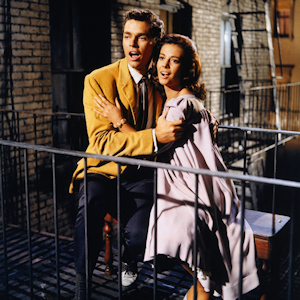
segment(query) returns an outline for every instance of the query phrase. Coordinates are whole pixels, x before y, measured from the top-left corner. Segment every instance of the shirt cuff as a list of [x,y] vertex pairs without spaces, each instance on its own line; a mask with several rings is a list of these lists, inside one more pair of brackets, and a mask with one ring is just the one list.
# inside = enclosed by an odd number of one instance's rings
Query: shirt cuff
[[156,137],[155,133],[155,129],[152,129],[153,143],[154,149],[154,153],[157,153],[158,151],[158,146]]

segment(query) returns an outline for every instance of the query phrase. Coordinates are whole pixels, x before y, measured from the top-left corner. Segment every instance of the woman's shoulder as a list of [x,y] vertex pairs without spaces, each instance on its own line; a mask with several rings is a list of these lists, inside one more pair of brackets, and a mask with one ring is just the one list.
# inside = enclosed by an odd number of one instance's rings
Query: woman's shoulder
[[193,107],[195,111],[196,110],[198,111],[202,110],[205,110],[205,108],[203,104],[203,101],[198,98],[193,94],[185,94],[172,99],[165,104],[169,107],[175,107],[182,108]]

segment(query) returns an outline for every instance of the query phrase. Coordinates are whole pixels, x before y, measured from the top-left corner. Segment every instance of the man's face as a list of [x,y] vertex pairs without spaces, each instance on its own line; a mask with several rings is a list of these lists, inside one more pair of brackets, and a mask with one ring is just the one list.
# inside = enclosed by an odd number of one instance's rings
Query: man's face
[[151,59],[154,45],[154,41],[149,35],[150,26],[147,22],[143,21],[132,20],[128,20],[125,24],[123,34],[123,47],[124,53],[127,59],[130,66],[135,69],[142,74],[145,74],[148,68],[148,65]]

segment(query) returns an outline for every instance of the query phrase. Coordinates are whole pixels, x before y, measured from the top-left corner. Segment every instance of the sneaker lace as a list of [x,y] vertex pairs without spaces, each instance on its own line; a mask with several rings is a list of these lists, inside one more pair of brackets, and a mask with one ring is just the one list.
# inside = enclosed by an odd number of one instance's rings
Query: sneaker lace
[[130,275],[132,275],[136,273],[134,269],[135,269],[131,264],[127,264],[127,262],[124,267],[124,273]]

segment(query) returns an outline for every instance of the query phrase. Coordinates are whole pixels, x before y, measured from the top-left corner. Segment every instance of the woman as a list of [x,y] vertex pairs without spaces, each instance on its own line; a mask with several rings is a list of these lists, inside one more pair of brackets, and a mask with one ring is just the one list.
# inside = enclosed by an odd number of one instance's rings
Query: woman
[[[227,171],[217,147],[212,141],[210,127],[214,120],[204,106],[202,101],[205,97],[205,88],[203,83],[199,83],[201,68],[200,60],[193,42],[187,37],[175,33],[164,37],[158,45],[157,50],[154,54],[154,72],[153,76],[163,88],[166,101],[163,113],[168,120],[184,119],[186,128],[184,137],[172,144],[168,144],[158,156],[158,160],[173,165],[204,169],[215,171]],[[198,186],[197,253],[197,299],[209,299],[210,294],[221,296],[225,300],[238,299],[240,244],[240,222],[239,203],[232,180],[207,176],[199,176]],[[193,258],[194,231],[195,225],[194,211],[195,191],[195,175],[164,169],[158,169],[157,189],[158,193],[157,206],[157,251],[159,268],[163,270],[168,268],[174,263],[181,263],[191,274],[194,265]],[[255,248],[252,230],[245,220],[245,236],[243,244],[244,253],[243,262],[243,293],[247,293],[257,287],[259,283],[255,261]],[[117,99],[115,107],[104,99],[98,99],[99,113],[106,117],[116,126],[123,118]],[[154,256],[154,214],[153,209],[151,213],[144,261],[152,261]],[[189,300],[193,299],[193,285],[184,298]],[[119,130],[134,130],[126,123]]]

